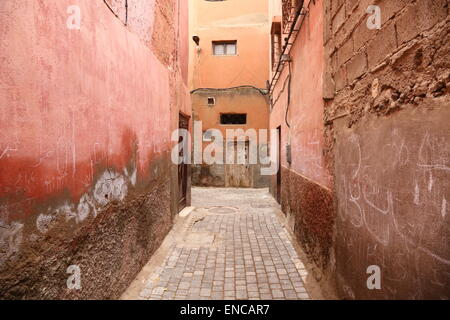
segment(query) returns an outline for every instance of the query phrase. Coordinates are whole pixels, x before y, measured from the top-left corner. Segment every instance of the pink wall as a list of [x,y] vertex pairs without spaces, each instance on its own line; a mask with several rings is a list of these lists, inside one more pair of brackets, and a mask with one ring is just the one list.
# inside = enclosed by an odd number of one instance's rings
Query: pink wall
[[189,70],[189,44],[191,40],[189,38],[189,6],[188,1],[183,1],[179,0],[178,2],[180,7],[179,10],[179,24],[180,22],[178,38],[179,48],[179,53],[181,69],[181,73],[183,77],[183,80],[186,85],[188,84]]
[[[0,133],[0,221],[7,224],[13,221],[23,221],[31,216],[35,216],[50,205],[55,198],[63,198],[76,206],[82,196],[88,191],[105,168],[112,168],[127,181],[133,183],[132,167],[137,166],[137,181],[154,174],[148,172],[149,164],[170,149],[171,117],[171,69],[162,64],[137,34],[128,30],[107,8],[101,1],[22,1],[4,0],[0,5],[2,17],[0,21],[1,38],[0,47],[0,104],[2,108],[0,119],[2,126]],[[66,25],[68,7],[75,4],[81,8],[81,30],[69,30]],[[190,110],[186,91],[178,99],[186,113]],[[187,11],[180,15],[182,19],[187,17]],[[186,89],[184,85],[177,84],[178,89]],[[132,150],[137,150],[135,160]],[[182,68],[187,69],[186,59]]]
[[[290,142],[292,146],[292,164],[291,169],[309,179],[328,188],[332,187],[332,177],[325,167],[323,155],[323,113],[324,105],[322,97],[322,73],[324,69],[323,46],[323,24],[322,1],[317,1],[309,5],[309,1],[305,1],[305,8],[309,8],[309,15],[305,18],[300,32],[290,53],[292,58],[291,69],[292,78],[291,91],[291,102],[288,117],[290,125]],[[282,125],[282,165],[287,166],[285,150],[285,146],[289,141],[289,130],[285,121],[285,112],[287,104],[287,84],[283,93],[283,88],[288,72],[288,65],[286,64],[281,77],[278,81],[273,94],[273,100],[279,99],[272,110],[270,124],[272,129]]]

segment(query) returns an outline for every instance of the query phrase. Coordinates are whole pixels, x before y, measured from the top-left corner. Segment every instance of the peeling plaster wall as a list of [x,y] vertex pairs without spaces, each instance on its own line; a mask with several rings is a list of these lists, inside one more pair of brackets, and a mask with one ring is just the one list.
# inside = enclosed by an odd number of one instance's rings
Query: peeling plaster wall
[[[118,298],[156,249],[170,228],[173,214],[171,203],[177,202],[176,178],[170,162],[171,132],[178,127],[178,111],[190,114],[189,94],[181,70],[187,68],[187,61],[179,60],[179,51],[188,51],[177,36],[180,26],[187,28],[187,7],[173,0],[130,2],[129,23],[127,27],[100,1],[33,1],[5,0],[0,3],[0,64],[0,97],[2,130],[0,134],[0,298]],[[80,265],[82,290],[67,290],[67,269],[71,265]],[[67,29],[67,7],[77,4],[81,10],[81,30]],[[165,32],[166,38],[157,37]]]
[[[450,299],[450,219],[448,214],[450,153],[449,135],[450,29],[448,0],[355,1],[333,0],[325,4],[325,26],[324,30],[326,69],[323,91],[327,100],[324,117],[325,125],[325,154],[329,164],[334,164],[337,215],[334,238],[337,284],[340,296],[349,299]],[[368,30],[366,10],[370,3],[381,8],[381,30]],[[367,268],[372,265],[380,266],[381,273],[381,290],[367,289]]]

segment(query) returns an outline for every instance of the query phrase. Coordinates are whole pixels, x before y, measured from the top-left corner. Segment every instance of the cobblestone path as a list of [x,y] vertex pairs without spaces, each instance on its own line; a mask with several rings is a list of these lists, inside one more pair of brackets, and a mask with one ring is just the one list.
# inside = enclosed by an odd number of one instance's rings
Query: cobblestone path
[[[194,209],[184,221],[177,221],[182,227],[173,231],[172,240],[168,239],[167,252],[164,258],[152,267],[138,293],[137,299],[190,299],[194,300],[211,299],[215,300],[276,299],[309,299],[302,277],[306,271],[276,213],[278,206],[266,189],[237,189],[193,188],[192,193]],[[130,294],[127,298],[133,298]]]

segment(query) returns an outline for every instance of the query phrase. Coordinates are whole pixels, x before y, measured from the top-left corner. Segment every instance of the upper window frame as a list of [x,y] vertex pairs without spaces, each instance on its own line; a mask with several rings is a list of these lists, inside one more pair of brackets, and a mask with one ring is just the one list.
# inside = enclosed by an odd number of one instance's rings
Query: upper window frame
[[[237,56],[238,54],[238,41],[236,40],[216,40],[212,41],[212,55],[218,57]],[[235,50],[234,54],[229,54],[225,52],[224,54],[216,54],[215,50],[215,46],[218,45],[225,45],[224,49],[225,47],[226,49],[226,45],[230,45],[233,44],[235,48]]]

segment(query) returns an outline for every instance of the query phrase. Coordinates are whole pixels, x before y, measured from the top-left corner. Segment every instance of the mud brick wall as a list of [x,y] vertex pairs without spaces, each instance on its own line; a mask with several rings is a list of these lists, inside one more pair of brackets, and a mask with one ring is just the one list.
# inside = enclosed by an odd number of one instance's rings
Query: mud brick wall
[[[128,25],[124,26],[122,1],[110,1],[113,12],[101,1],[78,1],[81,22],[79,30],[67,28],[68,7],[75,4],[69,0],[33,1],[4,0],[0,4],[0,62],[0,104],[2,108],[0,140],[0,299],[114,299],[120,296],[158,247],[171,227],[178,200],[177,173],[170,159],[172,131],[178,127],[178,113],[191,114],[186,75],[181,71],[186,69],[187,59],[180,59],[179,52],[188,50],[178,36],[187,32],[187,5],[178,7],[175,0],[129,1]],[[67,285],[69,266],[77,266],[80,270],[81,289],[70,289]]]
[[[342,0],[325,1],[325,28],[324,32],[326,69],[323,94],[326,101],[324,118],[327,162],[334,170],[337,216],[334,237],[337,283],[340,295],[345,298],[368,299],[450,299],[450,218],[449,214],[450,180],[449,84],[450,80],[450,23],[447,0],[346,1]],[[368,290],[366,283],[368,276],[367,267],[375,264],[381,268],[381,290]],[[381,10],[381,29],[370,30],[367,26],[369,15],[365,13],[369,5],[377,5]]]

